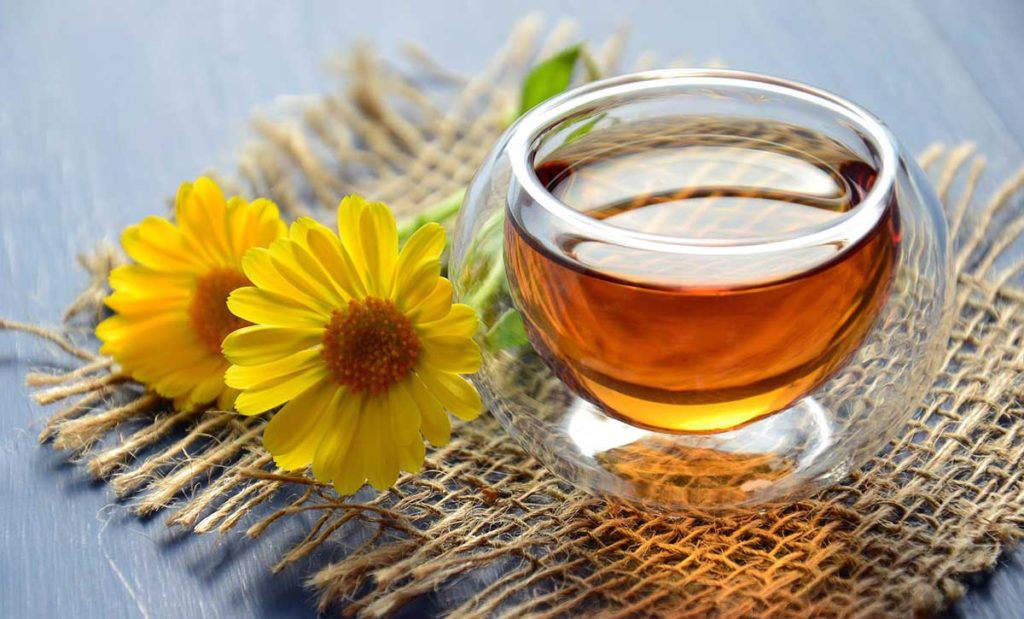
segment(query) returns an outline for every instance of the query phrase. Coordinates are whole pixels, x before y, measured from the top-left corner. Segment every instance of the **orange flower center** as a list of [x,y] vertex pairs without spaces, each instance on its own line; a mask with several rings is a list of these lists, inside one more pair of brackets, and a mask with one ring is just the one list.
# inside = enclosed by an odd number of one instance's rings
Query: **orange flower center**
[[238,288],[253,285],[239,270],[228,268],[216,268],[198,278],[196,290],[189,309],[189,314],[193,328],[200,341],[212,352],[221,356],[221,345],[226,336],[238,329],[253,324],[233,315],[229,310],[226,303],[230,293]]
[[365,392],[376,396],[410,374],[420,354],[421,343],[409,319],[397,310],[393,302],[370,297],[361,301],[351,300],[346,308],[335,310],[324,333],[322,355],[334,381],[356,393]]

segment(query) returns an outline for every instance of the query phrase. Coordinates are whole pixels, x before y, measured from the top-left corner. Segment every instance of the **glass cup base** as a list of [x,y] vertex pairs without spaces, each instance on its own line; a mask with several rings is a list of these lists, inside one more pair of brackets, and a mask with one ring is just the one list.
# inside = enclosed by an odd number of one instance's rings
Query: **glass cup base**
[[848,471],[847,462],[837,462],[830,452],[836,426],[829,411],[812,397],[804,398],[787,409],[738,428],[715,433],[687,434],[666,433],[629,425],[611,417],[586,400],[574,396],[564,407],[556,423],[536,424],[532,415],[522,415],[502,405],[492,408],[502,424],[525,445],[550,470],[574,486],[607,498],[635,504],[650,512],[675,513],[690,509],[715,509],[760,506],[807,493],[810,488],[826,487],[844,477]]

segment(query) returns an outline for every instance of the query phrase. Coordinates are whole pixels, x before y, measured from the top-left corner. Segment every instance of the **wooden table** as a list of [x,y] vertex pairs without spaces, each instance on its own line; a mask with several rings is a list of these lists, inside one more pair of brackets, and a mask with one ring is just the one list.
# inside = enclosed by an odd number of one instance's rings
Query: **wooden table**
[[[53,324],[84,281],[74,257],[103,237],[115,238],[122,227],[163,209],[166,196],[211,165],[232,169],[232,156],[254,108],[286,95],[320,92],[334,85],[323,67],[324,59],[360,40],[369,40],[393,57],[404,41],[417,41],[451,67],[472,72],[501,44],[513,21],[532,9],[579,20],[581,39],[602,39],[624,20],[633,25],[629,51],[654,50],[663,62],[683,55],[698,64],[717,57],[731,67],[771,73],[812,83],[852,98],[879,114],[913,152],[937,140],[953,143],[972,139],[989,158],[989,187],[1024,162],[1024,87],[1024,4],[1012,0],[979,2],[648,2],[580,1],[284,3],[270,1],[237,3],[34,2],[0,3],[0,316]],[[166,529],[160,517],[140,522],[112,503],[110,490],[34,439],[47,412],[29,403],[22,377],[28,369],[48,362],[51,353],[28,337],[0,333],[0,617],[156,617],[314,615],[312,596],[300,584],[309,566],[300,564],[273,578],[268,571],[273,555],[300,533],[300,525],[281,527],[269,538],[252,544],[239,537],[199,538]],[[1004,618],[1024,614],[1024,566],[1011,556],[993,574],[980,577],[953,614]]]

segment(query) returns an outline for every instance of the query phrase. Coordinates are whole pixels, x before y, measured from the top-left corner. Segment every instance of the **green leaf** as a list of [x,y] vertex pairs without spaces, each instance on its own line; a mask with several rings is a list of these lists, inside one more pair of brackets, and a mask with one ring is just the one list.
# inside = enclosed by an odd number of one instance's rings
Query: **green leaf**
[[519,108],[517,117],[522,115],[538,104],[567,90],[571,82],[576,64],[582,53],[582,44],[577,44],[564,49],[536,66],[529,72],[523,82]]
[[489,351],[495,351],[517,347],[528,342],[525,326],[519,313],[513,309],[508,309],[501,315],[497,321],[487,332],[485,336],[485,343]]
[[578,140],[588,134],[607,114],[602,112],[576,127],[573,131],[568,134],[565,139],[563,145],[568,145]]

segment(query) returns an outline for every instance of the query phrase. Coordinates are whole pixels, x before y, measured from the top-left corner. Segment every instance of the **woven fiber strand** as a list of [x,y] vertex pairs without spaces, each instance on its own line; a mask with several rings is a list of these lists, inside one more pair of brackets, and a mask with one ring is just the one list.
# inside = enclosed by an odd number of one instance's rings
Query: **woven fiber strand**
[[[900,616],[937,610],[964,591],[961,577],[991,567],[1000,553],[1024,533],[1024,492],[1020,462],[1023,452],[1024,291],[1019,287],[1020,263],[1007,256],[1024,229],[1019,212],[1024,171],[1011,178],[984,204],[975,195],[985,164],[969,147],[934,147],[920,157],[948,211],[957,250],[956,322],[940,374],[913,420],[881,454],[839,486],[807,501],[773,509],[713,516],[695,513],[673,518],[648,515],[591,498],[561,483],[515,445],[491,417],[455,425],[451,444],[429,452],[424,473],[403,476],[391,493],[342,497],[301,475],[275,471],[259,440],[265,420],[214,410],[176,412],[119,373],[111,360],[71,341],[66,332],[95,325],[107,273],[121,258],[108,247],[83,260],[92,282],[74,304],[61,331],[3,320],[0,327],[28,331],[53,342],[71,358],[70,369],[27,376],[39,404],[59,404],[39,438],[71,453],[142,515],[167,510],[169,524],[204,532],[224,532],[244,524],[253,538],[292,514],[312,513],[315,524],[273,569],[282,569],[327,543],[359,530],[362,543],[309,576],[323,607],[361,616],[389,615],[419,596],[436,592],[455,616],[566,616],[586,612],[606,616]],[[518,83],[531,60],[571,41],[571,25],[558,25],[544,38],[538,19],[524,21],[482,75],[467,79],[450,74],[419,53],[411,74],[380,64],[365,49],[349,58],[347,88],[307,103],[297,116],[255,122],[259,138],[242,153],[237,187],[246,194],[270,196],[289,214],[327,215],[342,194],[360,192],[392,204],[399,214],[412,215],[464,185],[504,126]],[[611,67],[622,39],[612,39],[602,59]],[[280,495],[273,509],[263,505]]]

